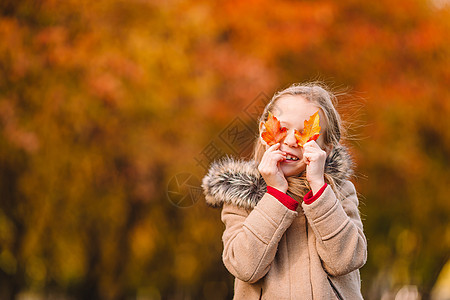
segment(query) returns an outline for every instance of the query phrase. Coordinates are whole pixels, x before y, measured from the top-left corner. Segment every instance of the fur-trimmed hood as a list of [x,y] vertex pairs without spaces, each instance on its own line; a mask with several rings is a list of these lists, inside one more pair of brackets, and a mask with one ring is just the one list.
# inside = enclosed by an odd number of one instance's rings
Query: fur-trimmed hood
[[[218,161],[213,162],[210,167],[208,174],[203,179],[202,184],[207,204],[213,207],[219,207],[226,203],[231,203],[235,205],[249,209],[254,207],[266,192],[266,183],[257,169],[258,165],[254,160],[238,160],[230,157],[226,157]],[[346,148],[342,145],[335,146],[327,159],[325,165],[325,173],[331,176],[338,187],[342,186],[353,174],[353,162]]]

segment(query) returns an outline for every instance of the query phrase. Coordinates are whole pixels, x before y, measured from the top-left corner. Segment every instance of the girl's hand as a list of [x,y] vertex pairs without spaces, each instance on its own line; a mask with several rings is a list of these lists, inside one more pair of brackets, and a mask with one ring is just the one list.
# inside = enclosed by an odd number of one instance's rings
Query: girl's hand
[[312,190],[313,194],[316,194],[325,183],[324,176],[325,160],[326,162],[327,153],[323,150],[320,147],[315,141],[311,141],[304,144],[303,149],[303,160],[306,165],[306,177],[309,183]]
[[286,155],[283,151],[279,150],[280,142],[271,146],[266,150],[258,167],[258,169],[262,176],[268,186],[271,186],[285,193],[287,192],[288,187],[288,183],[280,167],[279,163],[286,159]]

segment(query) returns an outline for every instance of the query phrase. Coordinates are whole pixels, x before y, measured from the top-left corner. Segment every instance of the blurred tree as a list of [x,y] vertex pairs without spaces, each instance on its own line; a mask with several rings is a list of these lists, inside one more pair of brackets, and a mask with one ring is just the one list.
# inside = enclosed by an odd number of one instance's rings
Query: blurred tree
[[[129,5],[121,1],[70,1],[62,3],[51,1],[17,1],[2,4],[0,58],[2,62],[0,90],[1,154],[1,225],[0,287],[2,298],[12,298],[22,291],[69,293],[79,298],[118,299],[135,294],[145,286],[156,293],[167,294],[178,280],[193,281],[182,272],[174,273],[174,268],[182,269],[184,261],[175,261],[179,244],[192,238],[186,234],[194,231],[193,226],[185,228],[184,215],[167,201],[164,188],[169,166],[186,165],[179,153],[195,154],[197,149],[188,141],[207,139],[192,128],[201,129],[202,125],[188,122],[195,114],[196,101],[207,93],[209,88],[203,86],[204,76],[195,70],[192,46],[200,35],[198,25],[179,20],[170,21],[180,13],[172,8],[137,1]],[[200,265],[190,273],[198,274],[203,267],[192,258],[194,249],[187,247],[192,262],[187,266]]]

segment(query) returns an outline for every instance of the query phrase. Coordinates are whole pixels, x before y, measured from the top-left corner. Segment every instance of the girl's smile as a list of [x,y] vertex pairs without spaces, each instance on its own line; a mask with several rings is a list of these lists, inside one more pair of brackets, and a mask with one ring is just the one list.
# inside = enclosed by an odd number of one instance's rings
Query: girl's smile
[[[306,165],[303,160],[303,155],[294,155],[282,149],[284,147],[280,147],[280,150],[286,153],[286,159],[280,162],[280,165],[281,169],[285,175],[286,176],[290,176],[298,174],[306,168]],[[283,146],[287,146],[285,145],[280,145]]]
[[300,160],[298,159],[300,158],[295,155],[291,153],[287,152],[285,152],[286,154],[286,160],[289,161],[295,161]]

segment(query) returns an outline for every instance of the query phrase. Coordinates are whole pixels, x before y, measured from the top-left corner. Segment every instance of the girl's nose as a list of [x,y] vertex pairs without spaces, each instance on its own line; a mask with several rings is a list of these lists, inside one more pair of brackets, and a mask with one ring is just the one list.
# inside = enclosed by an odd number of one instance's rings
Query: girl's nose
[[297,141],[295,137],[294,130],[290,131],[289,130],[284,140],[284,144],[288,145],[290,147],[296,147],[298,146]]

